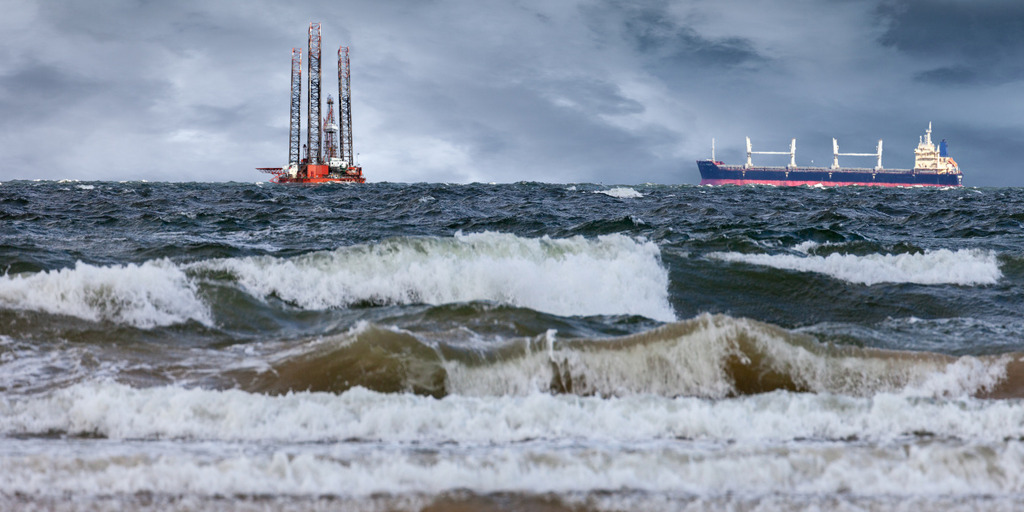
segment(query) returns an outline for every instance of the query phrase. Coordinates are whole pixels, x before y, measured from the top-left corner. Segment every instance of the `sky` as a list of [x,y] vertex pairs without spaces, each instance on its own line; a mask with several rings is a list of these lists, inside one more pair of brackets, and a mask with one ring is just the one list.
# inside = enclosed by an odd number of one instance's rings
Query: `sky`
[[[796,137],[798,165],[830,165],[833,136],[843,152],[873,152],[878,139],[884,139],[884,167],[912,168],[914,147],[931,121],[934,140],[946,139],[970,186],[1024,186],[1024,2],[1017,0],[579,0],[338,0],[282,2],[267,0],[114,0],[66,1],[0,0],[0,180],[44,179],[256,182],[269,178],[254,169],[287,164],[291,48],[306,46],[309,22],[323,24],[323,98],[337,95],[337,46],[350,46],[354,147],[369,182],[540,182],[624,184],[697,184],[700,179],[695,160],[708,158],[714,137],[717,159],[742,164],[748,135],[756,151],[783,151]],[[755,156],[754,164],[785,165],[789,157]],[[845,166],[873,166],[872,158],[840,157]]]

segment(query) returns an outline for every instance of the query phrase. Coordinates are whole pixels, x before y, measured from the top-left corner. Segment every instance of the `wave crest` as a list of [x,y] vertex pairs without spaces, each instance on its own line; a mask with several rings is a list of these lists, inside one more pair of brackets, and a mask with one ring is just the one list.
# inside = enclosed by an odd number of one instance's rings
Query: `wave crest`
[[608,396],[646,394],[716,398],[769,392],[779,390],[868,396],[885,391],[927,396],[966,396],[996,391],[1005,380],[1012,357],[978,358],[967,356],[958,359],[938,354],[823,345],[811,337],[752,320],[705,314],[690,320],[673,323],[643,333],[606,340],[555,340],[553,332],[530,343],[519,357],[488,366],[467,365],[459,362],[446,362],[449,393],[485,395],[539,391]]
[[198,264],[203,268],[228,272],[251,294],[260,297],[277,297],[307,310],[382,304],[439,304],[484,300],[524,307],[559,315],[641,315],[661,321],[676,320],[668,298],[668,271],[661,265],[659,248],[652,242],[639,242],[621,235],[608,235],[589,240],[579,236],[563,239],[518,237],[510,234],[488,232],[457,235],[451,238],[393,238],[376,244],[360,245],[284,259],[266,256],[218,260]]
[[12,309],[35,311],[71,316],[92,321],[106,321],[143,328],[171,325],[193,320],[208,326],[212,325],[210,312],[197,293],[197,286],[179,267],[167,260],[153,260],[139,265],[133,264],[104,266],[95,266],[79,261],[74,268],[45,271],[37,273],[0,276],[0,306]]
[[615,187],[610,189],[594,191],[596,193],[603,194],[612,197],[623,199],[636,198],[640,198],[644,197],[643,194],[630,187]]
[[1002,276],[996,254],[991,251],[972,249],[962,249],[955,251],[942,249],[920,253],[859,255],[834,253],[825,256],[801,256],[789,254],[750,254],[731,252],[710,253],[709,257],[730,262],[739,262],[781,269],[820,273],[853,283],[868,285],[883,283],[908,283],[932,285],[937,284],[974,285],[995,284]]
[[725,398],[783,391],[867,397],[883,393],[930,397],[960,397],[971,396],[1024,397],[1024,365],[1013,356],[957,357],[925,352],[907,352],[822,344],[812,337],[756,321],[719,315],[703,315],[689,320],[668,324],[645,332],[620,337],[559,339],[554,330],[531,337],[453,344],[424,341],[412,332],[363,324],[347,334],[315,341],[273,356],[271,372],[240,372],[231,377],[242,389],[276,394],[297,391],[343,392],[358,386],[381,392],[408,392],[432,396],[527,396],[541,394],[614,397],[646,394],[667,397]]

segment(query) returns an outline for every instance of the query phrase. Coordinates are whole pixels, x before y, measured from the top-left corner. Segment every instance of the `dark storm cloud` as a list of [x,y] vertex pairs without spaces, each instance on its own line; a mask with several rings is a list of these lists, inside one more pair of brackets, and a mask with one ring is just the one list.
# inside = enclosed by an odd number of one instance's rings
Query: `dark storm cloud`
[[758,52],[750,40],[736,36],[710,37],[700,35],[690,24],[692,20],[681,19],[671,13],[672,1],[650,1],[606,1],[584,6],[580,9],[596,39],[609,46],[626,45],[643,65],[643,69],[660,79],[671,83],[690,79],[696,69],[717,72],[731,69],[742,70],[755,70],[770,60]]
[[54,66],[36,62],[30,62],[25,64],[10,75],[0,76],[0,110],[9,122],[37,121],[41,118],[49,118],[59,115],[61,108],[69,104],[101,93],[103,89],[101,82],[69,73]]
[[727,37],[716,40],[699,36],[691,27],[680,24],[668,16],[663,9],[643,6],[634,8],[622,8],[621,28],[626,40],[630,42],[637,51],[647,59],[670,65],[689,65],[719,67],[727,67],[766,60],[755,51],[749,41],[739,37]]
[[914,74],[915,79],[939,85],[968,85],[978,83],[1003,83],[1024,78],[1024,9],[1024,3],[1017,0],[991,0],[976,2],[957,0],[912,0],[883,3],[878,10],[879,16],[888,28],[879,40],[883,45],[895,48],[915,57],[939,64],[935,68]]

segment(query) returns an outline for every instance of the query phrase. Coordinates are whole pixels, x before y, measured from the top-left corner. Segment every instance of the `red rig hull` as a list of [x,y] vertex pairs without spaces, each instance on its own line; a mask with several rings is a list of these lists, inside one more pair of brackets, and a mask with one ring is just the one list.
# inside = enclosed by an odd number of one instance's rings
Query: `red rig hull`
[[271,182],[276,183],[314,184],[329,183],[365,183],[365,178],[359,177],[352,177],[332,178],[328,177],[322,178],[300,178],[280,177],[282,178],[271,179]]
[[362,167],[354,166],[345,169],[328,167],[327,165],[312,165],[302,164],[294,174],[290,173],[288,168],[257,168],[263,172],[274,175],[270,180],[272,183],[289,184],[312,184],[335,183],[365,183],[365,178],[362,173]]

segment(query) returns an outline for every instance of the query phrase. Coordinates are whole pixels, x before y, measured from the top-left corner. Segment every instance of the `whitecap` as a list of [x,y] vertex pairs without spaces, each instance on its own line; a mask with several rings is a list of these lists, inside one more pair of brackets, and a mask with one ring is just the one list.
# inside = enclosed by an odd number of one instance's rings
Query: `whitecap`
[[394,238],[375,244],[359,245],[283,259],[267,256],[223,259],[197,263],[195,267],[231,272],[247,292],[258,297],[276,296],[308,310],[346,307],[358,303],[389,304],[440,304],[482,300],[493,301],[560,315],[641,315],[666,322],[676,319],[668,298],[668,272],[661,263],[658,245],[616,234],[589,239],[578,236],[564,239],[519,237],[511,234],[485,232],[442,237]]
[[708,254],[711,258],[732,262],[739,262],[781,269],[825,274],[848,282],[867,285],[891,283],[978,285],[995,284],[1002,276],[996,255],[993,251],[974,249],[962,249],[955,251],[941,249],[919,253],[854,255],[834,253],[826,256],[802,256],[790,254],[751,254],[732,252],[719,252]]
[[616,187],[606,190],[595,191],[594,193],[598,193],[622,199],[633,198],[640,198],[644,195],[630,187]]
[[71,316],[92,321],[107,321],[145,328],[170,325],[192,320],[212,326],[209,310],[198,296],[197,287],[178,266],[167,260],[153,260],[139,265],[134,264],[103,266],[96,266],[78,261],[75,267],[34,273],[0,276],[0,305],[13,309],[37,311]]

